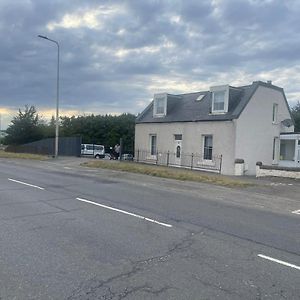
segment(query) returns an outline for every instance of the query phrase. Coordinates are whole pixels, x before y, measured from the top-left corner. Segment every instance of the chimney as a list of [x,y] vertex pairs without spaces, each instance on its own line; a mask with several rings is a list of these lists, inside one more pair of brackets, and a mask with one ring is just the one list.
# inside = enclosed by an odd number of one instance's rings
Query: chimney
[[272,85],[272,81],[270,79],[269,81],[268,79],[267,84]]

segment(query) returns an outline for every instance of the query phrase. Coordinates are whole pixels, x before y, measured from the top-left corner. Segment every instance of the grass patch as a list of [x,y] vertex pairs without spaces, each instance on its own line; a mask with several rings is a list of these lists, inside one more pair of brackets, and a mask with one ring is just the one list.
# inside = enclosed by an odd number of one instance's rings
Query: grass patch
[[41,160],[45,160],[49,158],[49,157],[45,155],[41,155],[25,153],[20,153],[6,152],[2,150],[0,150],[0,158],[11,158],[26,159]]
[[190,170],[183,169],[149,165],[137,163],[129,162],[105,161],[97,160],[83,163],[82,165],[87,167],[107,169],[123,171],[153,176],[180,180],[185,181],[190,181],[207,183],[224,186],[231,187],[246,187],[254,185],[241,180],[235,179],[230,178],[223,175],[209,174],[203,174],[202,172]]

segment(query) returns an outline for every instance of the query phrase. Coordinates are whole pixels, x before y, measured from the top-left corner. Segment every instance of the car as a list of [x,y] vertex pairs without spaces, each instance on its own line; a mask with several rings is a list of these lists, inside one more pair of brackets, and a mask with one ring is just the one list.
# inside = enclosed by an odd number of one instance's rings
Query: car
[[105,148],[103,145],[89,144],[81,144],[81,155],[87,155],[95,157],[97,159],[104,158],[105,156]]
[[133,156],[134,155],[130,154],[125,153],[127,154],[122,154],[121,159],[122,160],[134,161],[133,160]]

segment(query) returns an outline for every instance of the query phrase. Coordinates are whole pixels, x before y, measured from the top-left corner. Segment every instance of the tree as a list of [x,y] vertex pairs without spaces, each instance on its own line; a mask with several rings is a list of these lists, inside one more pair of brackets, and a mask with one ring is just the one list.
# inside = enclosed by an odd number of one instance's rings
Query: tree
[[35,141],[41,139],[43,136],[42,128],[39,123],[39,117],[36,110],[34,106],[30,106],[26,105],[23,113],[20,108],[18,115],[14,117],[6,131],[7,135],[5,138],[5,143],[11,145],[19,145]]
[[300,132],[300,102],[298,101],[296,105],[291,109],[292,115],[294,119],[295,123],[295,132]]
[[135,121],[135,116],[131,114],[123,114],[118,116],[106,115],[92,115],[84,116],[61,117],[61,123],[60,136],[71,136],[78,135],[82,136],[83,143],[103,144],[107,149],[111,146],[113,146],[120,142],[121,137],[123,140],[124,151],[129,152],[133,152]]
[[45,122],[47,121],[42,122],[41,123],[39,119],[39,125],[40,129],[43,134],[43,138],[54,138],[55,136],[55,119],[53,115],[50,121],[51,122]]

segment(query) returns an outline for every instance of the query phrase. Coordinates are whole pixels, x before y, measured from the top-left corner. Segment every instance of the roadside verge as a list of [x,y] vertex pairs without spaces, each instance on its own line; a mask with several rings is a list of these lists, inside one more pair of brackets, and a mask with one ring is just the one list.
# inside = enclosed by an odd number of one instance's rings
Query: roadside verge
[[25,159],[42,160],[46,160],[50,158],[49,156],[43,155],[32,154],[26,153],[22,153],[6,152],[2,150],[0,150],[0,158],[9,158],[13,159],[14,158],[21,159]]
[[96,168],[108,169],[141,174],[159,177],[179,180],[184,181],[189,181],[207,183],[229,187],[240,187],[238,188],[253,186],[254,184],[237,179],[233,179],[229,177],[222,175],[210,173],[205,174],[202,172],[191,170],[175,168],[159,166],[148,165],[139,163],[130,162],[108,161],[104,161],[99,160],[95,161],[91,161],[80,164],[85,167]]

